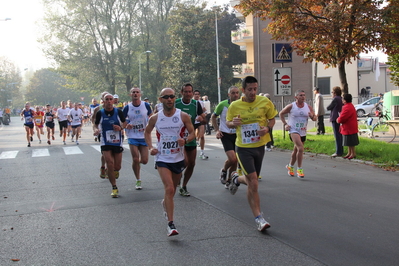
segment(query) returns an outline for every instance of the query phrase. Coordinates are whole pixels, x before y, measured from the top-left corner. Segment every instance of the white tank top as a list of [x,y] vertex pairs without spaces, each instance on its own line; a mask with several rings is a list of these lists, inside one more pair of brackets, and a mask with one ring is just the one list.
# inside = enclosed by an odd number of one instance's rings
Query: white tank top
[[297,106],[296,102],[292,102],[292,108],[288,116],[288,124],[291,128],[290,127],[289,133],[297,133],[301,136],[306,136],[307,126],[309,115],[310,110],[306,102],[302,108],[300,108]]
[[170,117],[165,116],[163,110],[159,112],[156,124],[156,134],[158,143],[157,145],[158,153],[156,156],[156,161],[168,163],[176,163],[184,160],[184,146],[179,146],[177,140],[178,139],[184,137],[185,128],[184,124],[181,118],[181,110],[176,108],[174,115]]
[[142,101],[140,105],[137,107],[132,104],[133,103],[128,104],[127,120],[128,119],[129,120],[129,124],[133,125],[133,129],[126,129],[127,136],[128,138],[139,139],[144,139],[144,132],[148,122],[148,111],[145,105],[145,101]]

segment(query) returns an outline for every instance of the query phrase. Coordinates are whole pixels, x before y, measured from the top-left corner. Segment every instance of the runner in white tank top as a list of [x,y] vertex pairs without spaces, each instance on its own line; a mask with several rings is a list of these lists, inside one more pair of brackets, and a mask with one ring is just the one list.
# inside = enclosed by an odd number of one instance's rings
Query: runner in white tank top
[[[186,113],[181,111],[175,107],[175,102],[176,98],[174,89],[169,88],[164,88],[160,94],[159,100],[163,105],[163,110],[150,117],[149,121],[145,130],[145,140],[152,156],[156,156],[156,163],[159,174],[164,186],[165,191],[162,203],[165,218],[168,220],[167,233],[168,237],[179,234],[173,222],[174,206],[174,196],[183,171],[185,167],[184,158],[184,145],[189,142],[195,139],[194,127],[193,127],[190,116]],[[156,128],[157,145],[155,149],[152,142],[152,132],[155,126]],[[184,132],[188,130],[188,136],[184,139]]]

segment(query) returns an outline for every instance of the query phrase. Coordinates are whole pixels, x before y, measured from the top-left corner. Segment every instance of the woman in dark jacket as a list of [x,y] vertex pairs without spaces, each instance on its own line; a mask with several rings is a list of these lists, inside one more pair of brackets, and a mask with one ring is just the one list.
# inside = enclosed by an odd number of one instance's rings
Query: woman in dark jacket
[[341,113],[337,119],[337,123],[341,123],[340,131],[343,136],[343,146],[348,146],[348,154],[342,158],[352,159],[356,157],[355,148],[359,143],[358,133],[358,129],[357,114],[355,108],[352,103],[352,94],[345,94],[343,98],[343,105]]
[[335,153],[331,155],[333,157],[342,156],[343,152],[342,140],[342,136],[340,132],[340,124],[336,121],[342,108],[341,88],[339,86],[335,86],[332,90],[332,96],[333,98],[331,103],[330,104],[327,108],[327,110],[330,110],[330,121],[332,124],[335,140],[336,145],[336,149]]

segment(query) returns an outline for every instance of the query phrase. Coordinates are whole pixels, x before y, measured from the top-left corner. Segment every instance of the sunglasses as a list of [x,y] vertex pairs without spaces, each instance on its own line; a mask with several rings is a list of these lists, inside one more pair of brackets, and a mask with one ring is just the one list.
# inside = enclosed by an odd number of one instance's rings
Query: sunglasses
[[159,98],[166,99],[170,99],[168,98],[173,99],[177,96],[173,95],[164,95]]
[[112,98],[105,98],[105,100],[109,100],[110,101],[114,99]]

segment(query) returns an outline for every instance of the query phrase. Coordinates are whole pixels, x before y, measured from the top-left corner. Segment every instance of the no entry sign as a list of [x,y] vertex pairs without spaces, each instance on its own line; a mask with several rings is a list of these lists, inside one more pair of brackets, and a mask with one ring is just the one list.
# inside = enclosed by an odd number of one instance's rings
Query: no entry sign
[[292,94],[292,86],[291,77],[292,69],[289,67],[285,68],[273,68],[274,94],[276,96],[288,96]]

